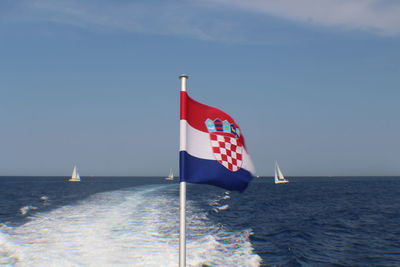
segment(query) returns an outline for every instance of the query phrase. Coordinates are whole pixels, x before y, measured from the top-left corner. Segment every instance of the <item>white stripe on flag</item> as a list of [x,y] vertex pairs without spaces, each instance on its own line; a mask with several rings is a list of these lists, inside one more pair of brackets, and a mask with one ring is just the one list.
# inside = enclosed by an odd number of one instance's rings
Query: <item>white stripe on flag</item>
[[[211,142],[209,134],[198,130],[192,127],[188,124],[186,120],[180,120],[181,129],[186,129],[186,144],[181,144],[180,151],[185,151],[192,156],[203,159],[212,160],[216,160],[213,152],[211,146]],[[254,175],[255,173],[255,169],[250,157],[245,149],[243,147],[243,161],[242,168],[248,170]]]

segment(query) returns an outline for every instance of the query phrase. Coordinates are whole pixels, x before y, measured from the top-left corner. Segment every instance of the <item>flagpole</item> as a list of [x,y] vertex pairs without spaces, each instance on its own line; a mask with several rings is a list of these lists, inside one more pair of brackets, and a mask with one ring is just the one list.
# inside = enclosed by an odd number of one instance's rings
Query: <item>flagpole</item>
[[[183,172],[180,172],[180,211],[180,227],[179,250],[179,267],[186,267],[186,182],[182,181]],[[180,123],[180,151],[186,150],[186,124]],[[179,76],[181,83],[181,91],[186,91],[186,82],[189,77],[186,75],[181,75]]]

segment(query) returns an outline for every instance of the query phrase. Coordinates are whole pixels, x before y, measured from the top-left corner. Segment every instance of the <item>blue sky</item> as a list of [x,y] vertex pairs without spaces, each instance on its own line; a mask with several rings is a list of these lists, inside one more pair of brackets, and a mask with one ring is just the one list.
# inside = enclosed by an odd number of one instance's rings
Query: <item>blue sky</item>
[[13,1],[0,1],[0,175],[69,175],[76,163],[82,175],[166,175],[171,167],[177,172],[179,132],[178,111],[179,74],[189,74],[188,89],[192,97],[201,102],[221,108],[233,116],[242,128],[251,155],[259,175],[272,175],[274,160],[278,161],[287,175],[400,175],[400,104],[400,2],[391,0],[319,0],[246,1],[232,0],[103,1],[53,0]]

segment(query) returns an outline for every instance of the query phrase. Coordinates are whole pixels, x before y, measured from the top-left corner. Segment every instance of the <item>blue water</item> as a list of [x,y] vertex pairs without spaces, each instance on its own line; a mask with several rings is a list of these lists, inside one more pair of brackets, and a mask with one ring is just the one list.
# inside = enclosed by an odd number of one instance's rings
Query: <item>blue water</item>
[[[371,177],[311,178],[291,178],[291,183],[274,185],[271,178],[254,179],[245,193],[230,192],[216,187],[204,185],[188,185],[187,218],[187,262],[189,266],[400,266],[400,177]],[[0,177],[0,266],[177,266],[178,256],[178,229],[179,195],[177,182],[169,182],[157,177],[139,178],[129,177],[84,177],[80,183],[67,182],[64,177]]]

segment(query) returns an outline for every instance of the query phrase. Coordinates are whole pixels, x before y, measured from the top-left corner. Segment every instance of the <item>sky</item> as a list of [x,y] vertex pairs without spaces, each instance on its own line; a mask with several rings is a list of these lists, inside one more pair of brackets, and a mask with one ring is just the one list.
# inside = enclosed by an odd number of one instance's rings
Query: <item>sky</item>
[[118,176],[167,175],[171,167],[178,173],[179,127],[179,74],[189,74],[188,93],[198,101],[222,109],[231,115],[241,127],[258,175],[272,176],[275,160],[287,176],[400,175],[400,2],[395,0],[171,0],[119,0],[67,0],[1,0],[0,9],[0,175],[51,175],[70,176],[74,164],[78,166],[81,176]]

